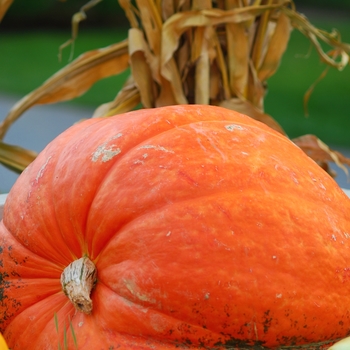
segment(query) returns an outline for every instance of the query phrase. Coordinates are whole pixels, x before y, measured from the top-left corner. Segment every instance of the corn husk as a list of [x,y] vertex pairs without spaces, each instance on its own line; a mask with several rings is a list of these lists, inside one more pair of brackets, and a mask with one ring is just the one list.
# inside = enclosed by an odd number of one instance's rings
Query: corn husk
[[22,171],[36,158],[37,154],[36,152],[22,148],[22,147],[7,144],[1,141],[0,142],[0,161],[3,165],[11,170],[16,171]]
[[[264,112],[264,99],[266,92],[267,81],[277,70],[289,41],[291,31],[295,28],[304,34],[316,49],[322,61],[329,66],[341,70],[348,64],[350,49],[350,45],[342,42],[339,34],[335,30],[330,33],[317,29],[302,15],[295,10],[293,0],[221,0],[217,1],[201,0],[118,0],[130,23],[128,38],[124,42],[86,53],[69,64],[35,90],[26,96],[14,106],[0,127],[0,139],[2,139],[10,126],[25,110],[37,104],[52,103],[74,98],[88,90],[97,80],[120,73],[130,66],[131,74],[113,101],[108,101],[96,109],[93,117],[106,117],[131,110],[137,107],[151,108],[168,105],[193,103],[217,105],[244,113],[266,124],[285,135],[284,131],[277,121]],[[101,0],[90,0],[80,12],[73,16],[72,39],[61,47],[74,43],[79,22],[86,18],[85,11]],[[324,162],[334,161],[319,143],[312,143],[319,152],[308,152],[311,157],[322,154]],[[331,47],[329,52],[324,51],[320,41]],[[305,95],[306,104],[314,86]],[[340,157],[337,165],[343,164],[344,158]],[[301,142],[299,147],[304,148],[305,143]]]

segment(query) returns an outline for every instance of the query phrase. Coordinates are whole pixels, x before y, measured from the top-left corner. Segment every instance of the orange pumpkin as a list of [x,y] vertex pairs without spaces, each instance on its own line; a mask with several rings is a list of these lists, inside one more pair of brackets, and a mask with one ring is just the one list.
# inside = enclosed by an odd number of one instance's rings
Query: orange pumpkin
[[8,196],[0,229],[0,329],[11,349],[57,349],[58,344],[64,349],[220,349],[229,348],[274,349],[284,346],[291,350],[305,344],[308,349],[323,349],[349,333],[350,314],[346,301],[350,293],[350,201],[333,180],[288,139],[264,125],[241,114],[214,106],[185,105],[137,111],[105,119],[90,119],[72,127],[55,139],[21,175]]

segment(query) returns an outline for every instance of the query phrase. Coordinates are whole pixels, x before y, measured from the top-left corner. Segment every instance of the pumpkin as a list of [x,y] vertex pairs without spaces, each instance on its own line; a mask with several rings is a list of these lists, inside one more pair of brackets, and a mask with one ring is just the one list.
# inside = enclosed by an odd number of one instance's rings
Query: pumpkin
[[280,347],[295,349],[302,345],[310,349],[322,349],[349,334],[350,314],[346,301],[350,293],[350,201],[330,176],[284,136],[242,114],[215,106],[181,105],[136,111],[104,119],[90,119],[71,127],[50,143],[21,175],[8,195],[0,228],[0,329],[11,349],[182,349],[276,349]]

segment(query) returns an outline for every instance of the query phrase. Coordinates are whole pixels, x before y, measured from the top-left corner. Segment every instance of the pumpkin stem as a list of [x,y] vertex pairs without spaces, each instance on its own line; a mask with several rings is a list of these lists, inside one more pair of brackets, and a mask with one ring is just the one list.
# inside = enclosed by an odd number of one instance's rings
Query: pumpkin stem
[[62,288],[64,292],[73,304],[77,310],[87,314],[91,313],[93,305],[90,297],[91,291],[95,285],[97,280],[97,275],[96,268],[94,264],[88,257],[83,257],[79,259],[74,261],[66,267],[62,273],[61,278],[61,282]]

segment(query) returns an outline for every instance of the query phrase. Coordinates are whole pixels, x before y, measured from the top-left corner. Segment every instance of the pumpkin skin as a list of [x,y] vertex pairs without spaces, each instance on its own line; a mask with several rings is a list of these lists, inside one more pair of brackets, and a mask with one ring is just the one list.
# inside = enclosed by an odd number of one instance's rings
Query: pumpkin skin
[[[307,344],[309,349],[322,349],[349,334],[350,314],[346,301],[350,293],[349,239],[350,235],[350,200],[332,179],[288,139],[264,125],[236,112],[213,106],[186,105],[136,111],[106,119],[90,119],[72,127],[55,139],[21,175],[11,190],[5,204],[3,220],[0,224],[0,329],[11,349],[56,349],[66,335],[69,349],[176,349],[181,348],[214,349],[276,349],[283,345],[291,349]],[[90,315],[77,311],[62,290],[60,279],[63,269],[82,256],[88,256],[96,265],[98,281],[91,294],[93,309]]]

